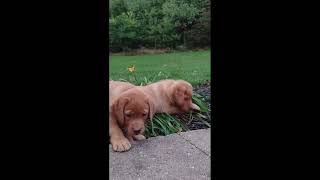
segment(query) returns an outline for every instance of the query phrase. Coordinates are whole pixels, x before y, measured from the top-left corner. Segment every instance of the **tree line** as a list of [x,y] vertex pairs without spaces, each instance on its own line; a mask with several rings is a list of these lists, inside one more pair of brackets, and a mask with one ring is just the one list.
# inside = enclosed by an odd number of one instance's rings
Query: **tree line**
[[190,48],[198,48],[210,46],[210,16],[210,0],[109,0],[109,51],[112,52],[128,51],[142,47],[149,48],[175,48],[179,47]]

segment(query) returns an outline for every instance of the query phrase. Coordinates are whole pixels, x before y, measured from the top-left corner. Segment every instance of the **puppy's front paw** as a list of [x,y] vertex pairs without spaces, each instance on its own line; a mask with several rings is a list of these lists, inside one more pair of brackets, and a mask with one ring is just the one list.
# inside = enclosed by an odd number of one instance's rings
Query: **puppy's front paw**
[[131,145],[127,138],[124,137],[120,138],[112,138],[111,136],[111,142],[113,150],[116,151],[121,152],[129,150],[131,147]]
[[134,138],[135,140],[139,140],[140,141],[141,140],[145,140],[146,138],[144,135],[140,134],[139,135],[135,135]]
[[135,144],[134,138],[131,136],[129,136],[127,137],[129,141],[131,144]]

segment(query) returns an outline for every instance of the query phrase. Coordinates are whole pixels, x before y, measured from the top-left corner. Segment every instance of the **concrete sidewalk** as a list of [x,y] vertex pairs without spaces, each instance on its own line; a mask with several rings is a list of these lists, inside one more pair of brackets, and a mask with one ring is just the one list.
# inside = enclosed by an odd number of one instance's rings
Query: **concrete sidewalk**
[[133,146],[130,151],[121,153],[113,152],[110,144],[109,153],[110,160],[109,165],[110,179],[115,180],[184,180],[205,180],[210,179],[211,174],[210,173],[210,129],[202,129],[164,136],[159,136],[142,141]]

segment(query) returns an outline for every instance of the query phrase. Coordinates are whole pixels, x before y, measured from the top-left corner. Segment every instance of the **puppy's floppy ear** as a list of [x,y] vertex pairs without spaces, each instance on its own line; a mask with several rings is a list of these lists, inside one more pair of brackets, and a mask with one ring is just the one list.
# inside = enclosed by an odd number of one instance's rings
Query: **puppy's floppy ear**
[[171,102],[172,100],[173,104],[181,105],[185,102],[182,100],[184,99],[184,95],[186,91],[186,89],[182,86],[180,84],[176,84],[172,86],[171,95]]
[[181,92],[178,85],[175,83],[173,84],[169,87],[167,91],[170,103],[173,104],[175,104],[176,103],[178,98],[181,94]]
[[124,108],[126,105],[130,100],[128,97],[119,97],[112,106],[112,111],[116,119],[120,126],[123,126],[124,122]]
[[155,113],[155,111],[154,102],[152,100],[148,99],[147,102],[149,106],[149,116],[150,122],[152,120]]

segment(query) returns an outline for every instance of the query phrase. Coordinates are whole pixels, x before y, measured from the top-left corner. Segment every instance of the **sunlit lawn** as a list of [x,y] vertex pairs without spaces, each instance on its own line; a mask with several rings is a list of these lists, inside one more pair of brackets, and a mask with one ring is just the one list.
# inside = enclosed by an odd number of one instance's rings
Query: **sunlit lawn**
[[200,83],[204,81],[210,80],[210,50],[204,50],[200,51],[180,52],[151,55],[124,56],[110,56],[109,65],[109,71],[110,79],[114,80],[125,79],[127,80],[129,75],[127,68],[128,66],[133,65],[136,67],[136,75],[139,79],[145,77],[149,79],[153,77],[161,72],[162,75],[160,79],[164,79],[168,78],[173,79],[182,79],[187,81],[194,85]]

